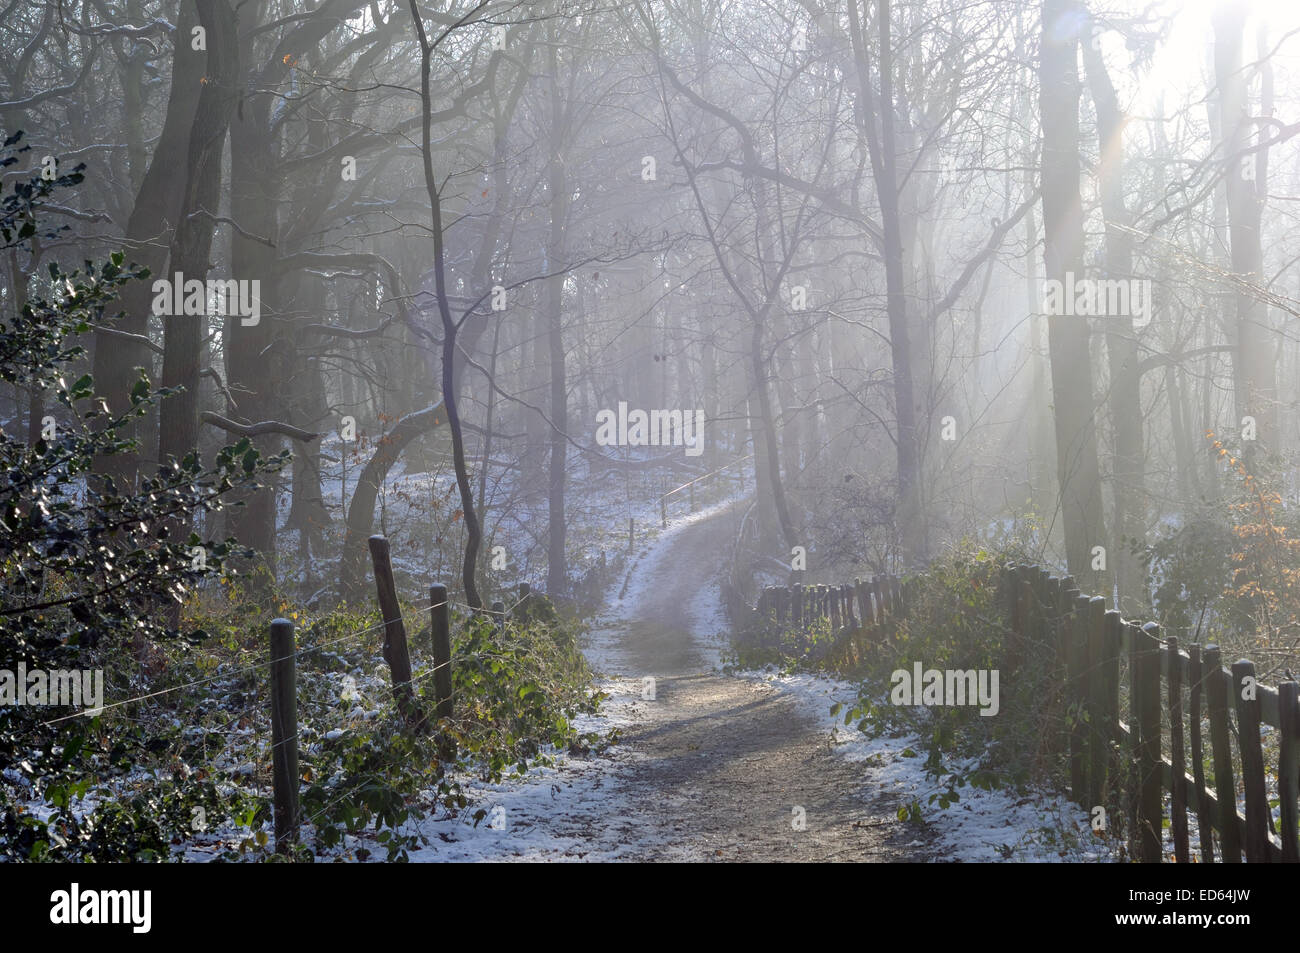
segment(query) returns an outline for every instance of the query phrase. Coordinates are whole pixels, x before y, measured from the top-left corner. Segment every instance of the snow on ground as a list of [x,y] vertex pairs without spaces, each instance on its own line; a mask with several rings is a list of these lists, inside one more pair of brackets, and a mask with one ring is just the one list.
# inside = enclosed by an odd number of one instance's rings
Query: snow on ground
[[[637,802],[644,793],[631,788],[624,776],[639,754],[616,743],[588,759],[556,753],[553,766],[532,769],[526,777],[488,786],[462,777],[462,788],[472,804],[455,817],[441,816],[424,820],[417,826],[431,844],[410,854],[411,862],[474,861],[601,861],[642,858],[652,846],[662,847],[665,835],[651,831],[638,820]],[[584,642],[584,651],[593,670],[604,675],[596,685],[609,696],[595,716],[583,716],[574,723],[578,730],[607,736],[610,731],[639,723],[646,715],[640,680],[612,674],[623,670],[620,636],[624,624],[632,620],[656,570],[669,555],[678,534],[688,526],[714,517],[738,501],[734,497],[671,522],[634,556],[625,575],[612,583],[605,610],[598,616]],[[726,626],[715,587],[705,587],[691,608],[706,659],[716,668],[726,644]],[[687,847],[669,852],[670,859],[694,860],[694,853]],[[474,814],[481,808],[489,813],[475,824]]]
[[[870,780],[864,795],[889,794],[918,801],[926,822],[938,833],[938,861],[1102,862],[1114,859],[1109,847],[1091,833],[1088,816],[1064,796],[1041,791],[1020,794],[1009,790],[960,789],[960,800],[943,810],[928,798],[944,788],[925,773],[922,741],[917,736],[869,737],[829,713],[836,701],[850,708],[858,696],[855,685],[817,675],[740,672],[735,677],[759,680],[793,696],[805,716],[824,727],[839,756],[861,763]],[[623,776],[638,754],[616,744],[590,760],[559,755],[554,766],[533,770],[526,778],[492,786],[465,784],[473,806],[455,817],[428,821],[420,825],[432,845],[411,855],[413,861],[474,860],[601,860],[636,859],[658,840],[635,820],[637,792],[628,789]],[[663,560],[670,558],[676,536],[687,526],[716,516],[736,501],[727,500],[674,522],[633,560],[624,579],[613,583],[609,608],[595,621],[585,649],[594,670],[607,674],[625,671],[620,643],[621,626],[632,619]],[[599,715],[583,719],[580,730],[602,733],[639,722],[645,715],[638,680],[614,676],[601,680],[600,687],[610,695]],[[700,588],[691,605],[696,637],[715,669],[728,645],[717,584]],[[490,814],[475,826],[473,815],[479,806]],[[692,859],[689,847],[675,851],[681,859]]]
[[[429,846],[410,853],[411,862],[482,861],[560,861],[637,859],[654,839],[631,821],[631,800],[621,777],[621,768],[636,757],[631,750],[615,745],[588,760],[560,754],[552,767],[534,768],[525,779],[490,785],[463,780],[463,789],[472,804],[456,816],[427,819],[419,824],[420,831],[429,839]],[[644,715],[639,684],[627,678],[605,682],[601,687],[610,695],[598,715],[579,718],[575,724],[579,731],[605,733],[610,729],[634,724]],[[489,813],[475,824],[474,815],[479,808]]]
[[[795,696],[806,715],[823,723],[839,755],[868,765],[879,791],[918,800],[924,818],[939,835],[940,861],[979,862],[1002,861],[1040,862],[1055,861],[1105,861],[1114,859],[1104,842],[1092,836],[1087,815],[1065,796],[1039,791],[1022,796],[1008,790],[959,789],[960,800],[945,809],[929,802],[930,795],[946,789],[925,773],[922,741],[917,736],[871,737],[842,723],[842,717],[828,714],[835,702],[850,708],[857,702],[857,687],[845,682],[809,674],[744,673],[746,677],[759,678]],[[957,765],[958,770],[971,770],[974,764]]]
[[[637,753],[620,745],[613,745],[587,758],[555,752],[552,766],[535,768],[523,778],[489,786],[464,777],[460,780],[472,805],[454,817],[442,815],[419,822],[431,845],[411,854],[412,861],[477,860],[612,860],[642,857],[656,836],[635,821],[635,795],[623,777]],[[943,810],[928,798],[943,788],[924,772],[923,746],[916,736],[870,738],[828,713],[836,701],[850,708],[858,696],[854,685],[820,676],[741,672],[736,677],[760,680],[794,696],[801,710],[816,724],[824,725],[840,756],[859,762],[877,787],[867,786],[867,797],[875,790],[918,800],[924,818],[939,834],[940,859],[956,861],[1098,861],[1112,858],[1106,845],[1092,836],[1086,815],[1062,796],[1040,791],[1024,796],[1009,791],[960,788],[960,800]],[[734,496],[677,519],[661,530],[654,496],[629,493],[616,479],[583,494],[582,508],[593,513],[616,511],[636,519],[637,544],[622,578],[612,582],[606,608],[594,621],[583,648],[594,671],[604,676],[597,685],[610,696],[596,716],[583,716],[578,729],[607,737],[612,730],[638,723],[646,716],[638,680],[619,676],[627,671],[621,638],[684,528],[715,517],[738,502]],[[730,644],[717,581],[696,590],[689,612],[705,666],[717,670]],[[400,463],[386,482],[410,488],[415,499],[450,495],[449,474],[407,474]],[[397,493],[388,516],[398,527],[406,522]],[[494,490],[510,497],[513,474],[505,473]],[[510,518],[498,528],[508,541],[518,533]],[[476,824],[473,816],[480,807],[489,814]],[[592,524],[612,526],[606,515]],[[528,505],[517,515],[527,522]]]
[[707,662],[715,669],[722,667],[722,654],[730,651],[729,627],[719,586],[715,585],[701,589],[693,599],[690,608],[690,616],[696,620],[694,635]]
[[[418,442],[407,449],[388,471],[377,496],[374,529],[390,538],[394,566],[399,576],[422,582],[450,581],[454,589],[464,540],[458,492],[449,456]],[[613,466],[593,466],[585,454],[576,454],[568,462],[566,511],[571,575],[580,576],[598,562],[603,552],[610,558],[627,552],[629,520],[633,523],[634,549],[639,551],[660,533],[660,496],[684,484],[691,475],[657,468],[626,470]],[[484,498],[479,503],[486,552],[503,545],[509,566],[497,581],[512,591],[521,581],[539,585],[546,575],[545,528],[549,503],[545,489],[523,480],[515,463],[495,458],[487,473]],[[334,516],[323,549],[326,557],[312,556],[312,578],[319,583],[333,579],[345,527],[345,500],[349,500],[378,435],[369,435],[365,444],[345,444],[334,434],[321,443],[321,499]],[[288,527],[289,495],[281,492],[277,505],[281,530],[282,570],[290,579],[303,569],[297,562],[298,530]],[[618,448],[617,455],[626,463],[645,464],[664,456],[660,447]],[[713,494],[719,486],[736,486],[740,475],[733,466],[715,480],[700,483],[701,493]],[[687,494],[678,492],[665,504],[670,521],[686,508]],[[482,458],[470,456],[476,482]]]
[[[649,587],[653,585],[665,560],[669,558],[678,535],[688,527],[718,516],[738,503],[743,497],[733,496],[671,522],[631,561],[622,579],[615,582],[607,598],[607,608],[598,615],[584,644],[584,653],[594,671],[603,674],[625,673],[626,664],[622,647],[622,626],[634,619],[637,606],[644,601]],[[727,624],[722,608],[718,586],[714,584],[700,588],[693,598],[690,615],[696,621],[694,635],[709,669],[719,669],[721,654],[728,649]]]

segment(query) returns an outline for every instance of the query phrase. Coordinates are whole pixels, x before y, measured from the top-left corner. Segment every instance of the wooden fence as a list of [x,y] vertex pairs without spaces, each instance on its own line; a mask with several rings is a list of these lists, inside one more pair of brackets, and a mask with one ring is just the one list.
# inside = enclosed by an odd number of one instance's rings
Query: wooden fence
[[[1072,798],[1087,808],[1114,806],[1129,819],[1130,851],[1135,860],[1161,861],[1166,792],[1174,860],[1182,863],[1190,859],[1189,817],[1196,817],[1201,862],[1263,862],[1300,860],[1297,836],[1297,797],[1300,793],[1300,684],[1289,680],[1274,688],[1257,683],[1254,663],[1241,659],[1224,668],[1217,645],[1188,645],[1185,651],[1174,636],[1162,638],[1158,624],[1126,621],[1100,598],[1082,595],[1070,577],[1058,577],[1039,567],[1021,566],[1006,569],[1001,597],[1008,621],[1004,662],[1012,673],[1032,646],[1048,650],[1064,670],[1064,687],[1075,711],[1067,744]],[[1279,731],[1277,771],[1278,824],[1274,824],[1267,789],[1263,724]],[[1244,814],[1238,805],[1238,777],[1244,792]],[[1213,782],[1207,783],[1207,751]]]
[[[1003,629],[1002,682],[1034,669],[1059,696],[1067,718],[1059,733],[1043,726],[1049,746],[1067,763],[1071,797],[1095,818],[1124,818],[1130,856],[1145,863],[1164,860],[1162,834],[1167,813],[1175,863],[1191,859],[1190,819],[1195,817],[1201,862],[1264,862],[1300,860],[1297,801],[1300,796],[1300,682],[1285,681],[1275,688],[1257,683],[1254,663],[1241,659],[1224,668],[1217,644],[1180,646],[1176,636],[1162,637],[1158,624],[1126,621],[1101,598],[1082,594],[1072,581],[1034,565],[1005,568],[997,599]],[[817,619],[828,619],[833,637],[823,655],[876,636],[908,607],[910,583],[888,575],[838,586],[764,587],[752,608],[729,586],[724,596],[733,626],[759,628],[761,619],[801,630]],[[1278,820],[1274,823],[1266,777],[1265,742],[1270,728],[1276,730]],[[1238,778],[1245,797],[1238,799]]]
[[812,648],[813,657],[819,657],[879,638],[895,618],[903,617],[910,585],[898,576],[878,575],[869,579],[841,585],[793,585],[786,587],[765,587],[759,592],[756,606],[750,606],[733,586],[724,585],[724,598],[729,619],[737,632],[760,632],[760,640],[771,637],[776,629],[786,628],[801,632],[818,620],[828,620],[832,636],[830,641]]
[[[414,690],[409,645],[396,591],[388,539],[382,536],[371,536],[369,544],[384,635],[383,656],[389,667],[398,709],[405,723],[414,731],[424,730],[434,721],[451,717],[453,713],[453,695],[449,597],[446,585],[433,585],[429,592],[430,626],[428,630],[433,667],[425,675],[433,675],[434,707],[433,718],[419,709]],[[270,646],[273,808],[276,852],[286,853],[297,839],[300,829],[296,660],[302,653],[296,649],[293,622],[277,618],[270,625]],[[531,590],[528,584],[520,584],[518,602],[508,610],[502,602],[494,602],[489,612],[503,623],[508,616],[527,617]]]
[[667,528],[668,505],[674,498],[685,491],[688,495],[690,513],[696,512],[696,485],[707,484],[710,480],[721,482],[721,474],[736,466],[735,475],[739,482],[739,490],[743,494],[745,487],[745,475],[743,466],[739,466],[752,458],[753,454],[738,458],[714,470],[666,492],[659,497],[661,528]]

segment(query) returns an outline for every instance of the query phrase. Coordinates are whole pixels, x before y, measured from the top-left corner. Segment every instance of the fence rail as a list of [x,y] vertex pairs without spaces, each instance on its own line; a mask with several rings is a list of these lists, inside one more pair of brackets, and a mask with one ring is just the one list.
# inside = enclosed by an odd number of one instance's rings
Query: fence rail
[[[1019,566],[1006,570],[1003,593],[1015,640],[1055,648],[1067,665],[1066,686],[1082,715],[1076,722],[1094,727],[1070,733],[1071,795],[1084,806],[1100,805],[1107,781],[1130,820],[1132,856],[1145,861],[1161,861],[1165,793],[1169,795],[1169,821],[1175,861],[1186,862],[1190,859],[1189,817],[1196,817],[1202,863],[1216,860],[1213,832],[1218,835],[1218,861],[1233,863],[1300,860],[1297,826],[1300,762],[1300,685],[1290,680],[1274,688],[1258,683],[1254,663],[1243,658],[1224,668],[1217,644],[1189,645],[1184,652],[1175,636],[1161,637],[1159,625],[1123,620],[1116,610],[1105,611],[1102,599],[1081,596],[1070,577],[1057,577],[1038,567]],[[1280,732],[1277,764],[1279,823],[1275,825],[1269,803],[1264,748],[1265,725]],[[1120,696],[1127,689],[1127,719],[1121,717]],[[1212,765],[1212,784],[1206,778],[1206,753]],[[1121,661],[1127,662],[1126,680],[1120,677]],[[1238,798],[1238,777],[1244,797]]]
[[825,654],[836,650],[855,649],[861,640],[870,640],[904,613],[910,585],[902,578],[891,575],[877,575],[868,580],[856,579],[851,583],[839,585],[793,585],[785,587],[769,586],[760,590],[756,606],[750,606],[734,587],[724,586],[724,598],[729,618],[738,631],[760,630],[769,638],[772,634],[771,628],[759,625],[765,621],[805,631],[817,619],[828,619],[833,637],[817,654]]
[[[447,587],[441,584],[430,587],[430,647],[434,666],[419,677],[413,676],[405,624],[396,592],[388,539],[379,534],[368,539],[382,623],[363,631],[384,630],[383,656],[389,667],[395,699],[404,722],[413,731],[425,731],[437,721],[453,716],[453,698],[450,600]],[[277,619],[270,626],[271,697],[273,768],[273,816],[277,852],[287,853],[298,839],[300,825],[298,751],[296,658],[303,653],[296,649],[294,627],[289,620]],[[495,616],[501,626],[507,618],[528,618],[531,587],[523,582],[519,587],[519,600],[508,608],[500,601],[475,612]],[[420,710],[412,685],[430,674],[434,679],[434,719]],[[442,748],[445,757],[455,756],[452,747]]]
[[[1300,683],[1287,680],[1274,688],[1258,683],[1254,663],[1242,658],[1225,669],[1217,644],[1181,646],[1176,636],[1162,637],[1158,624],[1125,620],[1101,598],[1080,593],[1070,576],[1059,577],[1038,566],[1005,567],[997,598],[1003,631],[1002,666],[1003,678],[1037,668],[1060,695],[1067,715],[1063,726],[1047,740],[1068,768],[1070,796],[1093,816],[1099,807],[1107,818],[1124,818],[1130,856],[1146,863],[1164,859],[1163,833],[1167,807],[1173,860],[1185,863],[1191,859],[1191,818],[1195,818],[1200,862],[1292,862],[1300,860]],[[730,586],[724,595],[733,626],[762,630],[762,620],[803,630],[818,619],[828,619],[833,637],[821,654],[854,650],[906,614],[913,582],[889,575],[843,585],[765,587],[752,607]],[[1277,731],[1277,823],[1270,807],[1265,751],[1270,729]]]
[[[689,495],[689,508],[692,513],[696,511],[696,501],[695,497],[696,485],[712,479],[725,472],[730,468],[744,463],[753,457],[752,453],[743,457],[735,459],[712,471],[689,481],[663,494],[659,498],[661,521],[661,528],[667,528],[667,510],[668,502],[678,494],[687,491]],[[739,486],[742,494],[745,488],[744,467],[735,470],[739,480]]]

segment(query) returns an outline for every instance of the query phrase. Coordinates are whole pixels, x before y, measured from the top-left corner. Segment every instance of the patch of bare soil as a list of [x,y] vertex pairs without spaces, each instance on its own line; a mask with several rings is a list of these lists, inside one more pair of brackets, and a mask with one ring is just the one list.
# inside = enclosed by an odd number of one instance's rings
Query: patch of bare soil
[[[634,809],[618,826],[638,829],[645,860],[691,858],[742,861],[913,861],[929,859],[926,836],[897,820],[898,800],[880,792],[868,766],[836,755],[826,729],[803,714],[792,695],[761,681],[705,671],[704,657],[689,612],[700,588],[713,586],[729,537],[714,518],[681,529],[625,617],[632,619],[604,637],[623,658],[615,674],[636,679],[655,677],[655,698],[641,703],[645,716],[625,732],[621,745],[632,758],[620,758],[620,789]],[[797,807],[803,810],[804,829],[796,829]]]

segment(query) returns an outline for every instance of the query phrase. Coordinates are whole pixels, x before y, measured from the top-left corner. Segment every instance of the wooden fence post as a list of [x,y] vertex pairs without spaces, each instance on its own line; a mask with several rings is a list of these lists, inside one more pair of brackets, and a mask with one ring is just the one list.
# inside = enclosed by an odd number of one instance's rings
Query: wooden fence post
[[1088,809],[1102,805],[1105,782],[1109,739],[1103,714],[1105,707],[1105,680],[1103,667],[1105,599],[1094,596],[1088,603],[1085,619],[1087,674],[1085,681],[1087,693],[1088,737],[1089,762],[1088,769]]
[[277,853],[287,853],[298,838],[299,814],[299,781],[298,734],[296,708],[296,663],[293,623],[278,617],[270,625],[270,667],[274,824]]
[[1241,863],[1241,840],[1236,808],[1236,794],[1227,709],[1227,685],[1229,677],[1222,669],[1219,646],[1206,645],[1203,655],[1203,673],[1205,682],[1211,735],[1222,859],[1223,863]]
[[531,605],[531,586],[527,583],[521,583],[519,586],[519,599],[513,613],[522,621],[527,621],[529,616]]
[[1027,654],[1047,644],[1056,645],[1065,612],[1061,608],[1065,595],[1059,580],[1043,580],[1034,567],[1024,567],[1018,586],[1021,592],[1022,651]]
[[1208,794],[1205,782],[1202,736],[1202,699],[1204,695],[1204,680],[1200,646],[1192,643],[1189,647],[1189,667],[1188,678],[1189,700],[1188,716],[1193,779],[1197,794],[1198,833],[1201,847],[1201,863],[1213,863],[1215,855],[1213,837],[1213,820],[1208,805]]
[[1190,858],[1187,816],[1187,798],[1184,741],[1182,685],[1182,661],[1177,637],[1172,635],[1166,639],[1168,661],[1168,696],[1170,731],[1171,773],[1171,829],[1174,843],[1175,859],[1176,863],[1188,863]]
[[447,586],[438,584],[430,588],[431,616],[431,636],[435,669],[434,680],[437,717],[442,718],[450,717],[453,712],[449,605]]
[[1128,758],[1128,779],[1126,805],[1127,831],[1130,857],[1138,858],[1140,838],[1138,823],[1141,785],[1141,777],[1139,765],[1141,738],[1139,714],[1139,700],[1141,692],[1138,661],[1141,645],[1141,628],[1136,623],[1124,622],[1128,640],[1129,708],[1128,714],[1129,742],[1127,754]]
[[1018,587],[1018,567],[1009,565],[1003,567],[999,594],[1001,608],[1005,622],[1005,626],[1008,631],[1004,638],[1004,650],[1009,649],[1008,642],[1013,642],[1022,632],[1019,610],[1019,601],[1017,597]]
[[415,713],[410,685],[411,679],[411,667],[405,630],[396,594],[391,564],[389,541],[382,535],[370,536],[368,543],[373,564],[378,597],[385,634],[383,656],[389,665],[394,688],[394,693],[403,716],[409,720],[414,718]]
[[1132,634],[1139,643],[1137,674],[1138,699],[1140,792],[1138,806],[1139,859],[1143,862],[1158,863],[1162,856],[1162,785],[1160,665],[1159,627],[1154,623],[1148,623],[1140,629],[1135,628]]
[[1024,622],[1022,612],[1022,600],[1020,596],[1020,566],[1008,566],[1003,568],[999,594],[1005,629],[1002,645],[1002,667],[1009,672],[1018,670],[1022,662],[1022,654],[1025,641]]
[[1036,609],[1038,613],[1037,640],[1052,651],[1052,661],[1062,673],[1068,669],[1067,643],[1065,637],[1065,625],[1076,591],[1071,576],[1051,578],[1048,586],[1037,594],[1030,594],[1029,598],[1036,601]]
[[[1265,772],[1260,734],[1261,706],[1259,694],[1264,689],[1257,684],[1254,663],[1243,659],[1232,664],[1232,685],[1238,717],[1239,745],[1245,794],[1246,859],[1248,863],[1266,863],[1270,861],[1269,844],[1270,813],[1265,784]],[[1247,692],[1247,679],[1254,690]]]
[[1071,725],[1067,714],[1070,698],[1068,621],[1077,592],[1069,576],[1055,579],[1055,583],[1041,593],[1032,592],[1026,580],[1026,602],[1030,607],[1026,612],[1028,631],[1038,647],[1052,675],[1049,690],[1054,692],[1051,708],[1057,717],[1050,729],[1049,747],[1052,752],[1068,759],[1071,739]]
[[1086,742],[1084,672],[1086,661],[1086,635],[1080,606],[1088,601],[1076,588],[1066,593],[1062,633],[1066,666],[1066,698],[1068,721],[1068,743],[1071,798],[1077,803],[1089,809],[1086,787]]
[[1104,613],[1104,631],[1102,671],[1103,679],[1103,704],[1101,717],[1107,751],[1107,770],[1109,797],[1108,817],[1113,808],[1117,817],[1121,802],[1119,796],[1123,786],[1123,775],[1118,747],[1120,706],[1119,701],[1123,627],[1122,614],[1117,610],[1110,610]]
[[1300,795],[1300,683],[1288,680],[1278,684],[1280,737],[1278,781],[1280,806],[1280,819],[1279,830],[1283,862],[1295,863],[1300,860],[1300,843],[1297,839],[1298,833],[1297,799]]

